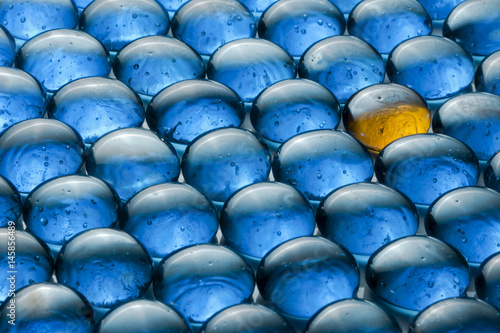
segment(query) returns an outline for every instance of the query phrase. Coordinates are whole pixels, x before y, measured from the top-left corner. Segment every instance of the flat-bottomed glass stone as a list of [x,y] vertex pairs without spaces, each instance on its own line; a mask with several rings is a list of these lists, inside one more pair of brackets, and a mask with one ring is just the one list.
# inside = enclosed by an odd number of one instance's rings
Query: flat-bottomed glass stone
[[500,192],[500,152],[496,152],[488,161],[486,167],[484,171],[484,182],[486,186]]
[[15,61],[16,53],[16,44],[13,37],[8,30],[4,27],[0,25],[0,66],[4,66],[9,67],[13,65]]
[[477,276],[475,282],[476,291],[478,298],[479,298],[498,308],[500,307],[500,253],[497,252],[486,259],[479,267]]
[[500,51],[497,51],[484,58],[479,65],[476,71],[475,80],[475,85],[476,91],[494,93],[492,94],[500,95]]
[[17,223],[22,213],[22,203],[19,191],[17,189],[6,177],[0,176],[0,228],[8,227],[10,221]]

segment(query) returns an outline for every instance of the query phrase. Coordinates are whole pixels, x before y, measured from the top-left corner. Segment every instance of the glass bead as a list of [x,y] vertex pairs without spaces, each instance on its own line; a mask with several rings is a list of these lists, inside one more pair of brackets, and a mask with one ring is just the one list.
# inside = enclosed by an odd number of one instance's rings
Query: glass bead
[[401,329],[396,319],[390,313],[373,302],[362,299],[346,299],[331,304],[322,309],[312,317],[304,331],[306,333],[322,333],[326,332],[343,333],[361,332],[380,333],[402,333]]
[[201,134],[217,128],[228,127],[239,127],[243,123],[245,116],[244,106],[236,93],[229,88],[215,81],[192,79],[173,84],[160,92],[152,99],[147,108],[146,117],[149,128],[157,132],[165,139],[171,142],[183,144],[188,144]]
[[134,238],[123,231],[107,228],[100,228],[83,232],[69,240],[62,248],[56,260],[56,273],[57,281],[80,292],[93,306],[100,308],[110,308],[134,299],[143,297],[150,284],[153,272],[152,261],[144,247]]
[[429,205],[442,194],[456,188],[476,185],[479,177],[479,167],[478,160],[473,151],[461,141],[445,135],[431,133],[408,136],[397,140],[385,147],[378,156],[375,162],[375,171],[378,181],[388,186],[396,189],[404,193],[416,204]]
[[257,272],[257,282],[260,293],[265,300],[270,301],[277,310],[288,315],[304,319],[308,319],[324,306],[335,301],[352,297],[356,294],[360,281],[358,268],[354,257],[342,247],[322,237],[309,236],[290,240],[274,248],[262,259]]
[[164,258],[157,268],[153,278],[153,290],[156,299],[175,308],[193,324],[198,325],[204,323],[217,312],[233,305],[250,302],[255,285],[253,272],[250,266],[237,254],[225,247],[217,245],[203,244],[186,248],[176,252]]
[[256,13],[262,13],[274,3],[278,1],[279,0],[240,0],[241,4],[242,3],[253,12]]
[[500,51],[497,51],[484,58],[479,65],[476,71],[475,80],[475,85],[476,91],[494,93],[492,94],[500,95]]
[[493,189],[500,192],[500,151],[492,156],[488,161],[486,167],[484,171],[484,180],[485,186]]
[[112,186],[122,200],[127,200],[142,189],[154,185],[178,180],[180,170],[180,162],[176,151],[170,143],[161,139],[157,134],[149,130],[140,128],[127,128],[111,132],[102,137],[93,144],[87,153],[86,166],[89,175],[102,179]]
[[486,93],[466,93],[452,98],[440,107],[433,117],[432,126],[434,133],[442,133],[453,137],[461,141],[469,146],[480,160],[488,160],[496,151],[500,150],[500,96]]
[[366,88],[354,94],[345,105],[343,113],[343,120],[344,126],[348,133],[360,141],[369,149],[375,151],[379,151],[395,140],[412,134],[427,133],[431,123],[431,113],[425,100],[417,93],[413,90],[404,86],[393,84],[377,84]]
[[117,129],[131,127],[140,127],[144,121],[145,113],[142,101],[138,95],[124,83],[114,79],[98,77],[89,77],[70,82],[55,93],[47,105],[47,117],[62,121],[76,129],[82,137],[86,144],[91,144],[105,134]]
[[14,39],[10,33],[7,29],[0,25],[0,66],[10,67],[14,64],[16,55],[16,45]]
[[109,53],[101,43],[90,35],[80,31],[65,29],[59,29],[43,33],[31,39],[22,46],[18,52],[17,57],[17,67],[31,74],[42,84],[44,88],[50,92],[54,92],[60,88],[65,84],[80,78],[92,76],[101,76],[106,77],[110,72],[111,66]]
[[496,252],[486,259],[482,263],[479,267],[475,283],[476,292],[478,297],[479,298],[498,308],[500,307],[500,253]]
[[432,18],[434,20],[444,20],[455,7],[459,4],[465,0],[417,0],[426,10]]
[[268,149],[262,141],[253,133],[247,130],[238,128],[224,128],[211,131],[198,137],[186,148],[182,163],[182,171],[186,182],[197,189],[211,200],[223,202],[238,189],[251,184],[267,180],[270,172],[271,164],[271,157]]
[[293,136],[307,131],[319,129],[334,129],[338,127],[340,120],[340,107],[338,102],[334,95],[327,89],[318,83],[309,80],[301,79],[290,79],[278,82],[265,89],[255,100],[252,106],[251,115],[251,121],[253,126],[264,138],[273,142],[281,143]]
[[[20,290],[1,305],[0,310],[0,314],[2,318],[0,322],[0,330],[6,333],[27,332],[48,333],[61,332],[84,333],[89,333],[93,332],[94,326],[94,314],[92,309],[87,300],[79,293],[74,290],[63,285],[49,282],[45,282],[28,286]],[[7,322],[13,319],[9,316],[12,310],[8,307],[15,303],[15,326]]]
[[39,184],[50,179],[60,176],[74,174],[82,168],[84,162],[83,157],[85,147],[79,134],[71,127],[59,121],[51,119],[38,118],[24,121],[16,124],[7,129],[0,138],[0,174],[11,181],[21,193],[29,193]]
[[93,177],[82,175],[70,175],[56,178],[43,183],[33,190],[26,199],[23,210],[23,215],[27,228],[46,242],[52,244],[62,245],[71,238],[83,231],[97,228],[114,226],[118,221],[118,211],[120,207],[120,202],[115,192],[103,181]]
[[315,130],[294,136],[283,143],[275,154],[272,166],[274,178],[278,181],[288,183],[300,191],[310,200],[321,200],[330,192],[342,186],[357,182],[370,181],[373,175],[373,164],[369,152],[355,139],[345,132],[333,130]]
[[296,74],[295,63],[293,59],[287,52],[277,45],[271,42],[261,39],[240,39],[225,44],[216,50],[212,55],[207,66],[207,75],[209,79],[217,81],[227,86],[235,91],[244,102],[252,102],[259,93],[272,84],[285,79],[295,78]]
[[318,82],[330,90],[336,97],[340,104],[344,104],[354,93],[368,86],[375,84],[382,83],[384,79],[385,71],[384,62],[381,56],[373,46],[354,36],[334,36],[322,40],[312,45],[301,57],[298,68],[299,73],[299,77],[309,79]]
[[220,214],[221,229],[225,243],[234,249],[246,255],[260,259],[274,247],[290,239],[302,236],[308,236],[313,234],[315,227],[315,217],[312,207],[304,196],[290,185],[274,182],[262,182],[245,187],[231,195],[224,205]]
[[8,227],[10,221],[16,223],[21,215],[22,211],[22,203],[21,199],[20,194],[14,185],[6,178],[0,175],[0,228]]
[[168,183],[149,187],[134,195],[126,204],[123,209],[123,217],[120,225],[120,229],[130,234],[143,243],[153,258],[162,258],[177,250],[191,245],[210,242],[215,238],[218,228],[218,216],[214,206],[209,200],[194,188],[184,183]]
[[387,71],[388,77],[391,82],[401,84],[409,87],[415,90],[427,100],[433,100],[446,98],[457,94],[467,89],[470,85],[474,77],[475,69],[471,56],[467,53],[457,44],[451,40],[437,36],[419,36],[405,41],[395,47],[389,55],[387,63]]
[[134,333],[138,332],[159,333],[191,333],[192,331],[186,320],[173,308],[158,301],[143,299],[129,302],[117,307],[109,312],[100,320],[95,329],[95,333]]
[[358,183],[342,187],[332,192],[320,203],[316,217],[319,229],[323,236],[346,247],[352,253],[362,255],[370,255],[382,246],[393,240],[412,235],[417,232],[419,221],[417,210],[414,204],[405,195],[400,192],[378,183]]
[[150,36],[138,39],[128,44],[119,51],[115,58],[113,65],[113,69],[114,73],[119,80],[129,85],[137,92],[144,95],[153,96],[166,87],[177,82],[189,79],[205,77],[205,66],[201,56],[186,44],[176,39],[163,36]]

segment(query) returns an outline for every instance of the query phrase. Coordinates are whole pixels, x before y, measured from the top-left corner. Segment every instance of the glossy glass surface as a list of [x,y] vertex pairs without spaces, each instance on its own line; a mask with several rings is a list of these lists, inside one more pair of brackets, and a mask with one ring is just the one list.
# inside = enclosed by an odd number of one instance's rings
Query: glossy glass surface
[[477,276],[475,282],[476,291],[478,298],[483,300],[498,308],[500,307],[500,253],[496,253],[485,259],[479,268]]
[[0,66],[4,66],[9,67],[13,65],[15,61],[16,51],[16,45],[14,39],[8,30],[2,26],[0,26]]
[[171,12],[173,12],[177,11],[178,8],[190,0],[161,0],[157,2],[159,3],[167,10]]
[[240,2],[244,4],[252,12],[262,13],[274,3],[278,1],[276,0],[241,0]]
[[7,227],[9,224],[9,220],[16,223],[21,215],[22,207],[22,203],[20,195],[16,187],[6,178],[0,175],[0,228]]
[[455,7],[459,4],[465,0],[417,0],[426,10],[432,18],[434,20],[444,20]]
[[477,68],[475,78],[475,85],[476,91],[494,93],[492,94],[500,95],[500,51],[491,54],[483,59]]
[[484,171],[484,182],[486,186],[500,192],[500,152],[497,152],[491,157],[487,163],[486,167]]

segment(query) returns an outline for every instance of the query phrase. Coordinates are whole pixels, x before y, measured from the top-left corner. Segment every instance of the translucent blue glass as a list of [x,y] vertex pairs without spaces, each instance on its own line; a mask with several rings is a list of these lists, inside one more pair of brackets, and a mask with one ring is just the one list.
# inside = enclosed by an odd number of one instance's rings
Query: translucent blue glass
[[117,51],[130,42],[145,36],[160,35],[166,35],[169,29],[170,25],[168,14],[160,4],[153,0],[130,0],[126,1],[118,0],[94,0],[83,11],[80,18],[80,29],[91,35],[103,43],[109,51]]
[[71,126],[79,132],[86,144],[91,144],[105,134],[116,129],[131,127],[140,127],[144,121],[145,115],[142,101],[138,95],[124,83],[114,79],[98,77],[89,77],[70,82],[55,93],[47,105],[47,116],[61,121]]
[[389,243],[382,247],[371,256],[366,266],[366,281],[371,290],[381,299],[393,305],[411,310],[419,311],[434,303],[447,298],[465,296],[470,280],[468,264],[460,253],[454,248],[435,238],[424,236],[409,236]]
[[454,97],[441,106],[438,111],[434,114],[432,125],[433,132],[446,134],[461,141],[469,146],[480,160],[487,160],[496,152],[500,149],[500,96],[486,93],[469,93]]
[[451,40],[437,36],[419,36],[403,42],[393,49],[389,56],[387,63],[387,74],[391,82],[405,85],[415,90],[427,100],[433,100],[446,98],[457,94],[463,91],[469,87],[474,77],[475,71],[471,56],[457,44]]
[[374,84],[382,83],[384,79],[385,68],[382,57],[374,47],[360,39],[353,36],[336,36],[324,39],[312,45],[301,57],[298,69],[300,77],[312,80],[321,84],[330,90],[336,97],[341,105],[343,104],[357,91]]
[[476,185],[479,177],[479,169],[478,160],[473,151],[461,141],[445,135],[430,133],[409,136],[396,140],[384,148],[378,156],[375,162],[375,171],[378,181],[388,186],[399,190],[405,194],[416,204],[429,205],[438,197],[444,193],[456,188]]
[[215,81],[194,79],[179,82],[168,87],[157,94],[150,102],[147,109],[146,118],[149,128],[157,132],[168,141],[184,144],[188,144],[198,136],[210,130],[225,127],[238,127],[243,123],[245,116],[244,106],[236,93],[227,87]]
[[177,180],[180,172],[180,164],[178,155],[172,145],[150,130],[139,128],[127,128],[114,131],[103,136],[92,145],[87,154],[86,163],[88,174],[104,180],[114,188],[122,200],[127,200],[138,192],[147,187],[158,184]]
[[114,73],[119,80],[129,85],[138,93],[150,96],[154,96],[164,88],[174,83],[188,79],[201,78],[205,77],[205,66],[201,57],[191,48],[186,44],[176,39],[163,36],[149,36],[137,40],[128,44],[117,53],[113,65],[113,69]]
[[354,138],[344,132],[333,130],[316,130],[297,135],[284,142],[275,154],[272,166],[274,178],[278,181],[288,183],[300,191],[310,200],[321,200],[330,192],[342,186],[357,182],[370,181],[373,175],[373,164],[369,152]]
[[423,7],[415,0],[401,0],[397,1],[387,0],[368,0],[360,2],[350,14],[347,25],[349,34],[361,38],[375,47],[380,53],[387,54],[398,44],[410,38],[423,35],[429,35],[432,30],[432,19]]
[[296,74],[295,63],[293,59],[287,52],[277,45],[271,42],[261,39],[240,39],[225,44],[214,52],[211,57],[207,66],[207,75],[209,79],[217,81],[227,86],[235,91],[244,102],[252,102],[259,93],[272,84],[285,79],[295,78]]
[[341,10],[344,15],[348,15],[356,5],[362,1],[363,0],[329,0],[334,4]]
[[59,176],[75,174],[82,168],[84,160],[83,154],[85,149],[83,142],[79,134],[71,127],[57,120],[40,118],[23,121],[10,127],[0,138],[0,174],[10,180],[21,193],[28,193],[40,183]]
[[274,3],[278,1],[276,0],[241,0],[240,2],[242,3],[253,12],[256,13],[262,13]]
[[461,3],[457,6],[453,10],[446,19],[443,26],[443,36],[451,39],[455,41],[467,51],[473,54],[485,56],[500,50],[500,41],[496,30],[500,24],[500,3],[496,0],[470,0]]
[[138,332],[159,333],[191,333],[192,331],[186,320],[173,308],[158,301],[148,300],[136,300],[129,302],[117,307],[106,314],[97,324],[95,333],[134,333]]
[[335,301],[352,297],[356,294],[360,281],[359,272],[354,257],[342,247],[324,238],[311,236],[296,238],[278,246],[271,251],[262,259],[257,272],[257,282],[260,293],[265,300],[270,301],[276,309],[288,315],[304,319],[308,319],[324,306]]
[[500,152],[496,152],[488,161],[486,167],[484,171],[484,182],[486,186],[500,192]]
[[81,14],[86,7],[92,2],[95,0],[73,0],[78,10],[78,13]]
[[[7,228],[0,228],[0,243],[3,245],[0,251],[0,264],[3,269],[0,272],[0,302],[2,302],[16,290],[28,285],[48,281],[52,278],[54,264],[50,250],[45,243],[37,237],[28,232],[20,230],[14,230],[14,225],[12,224]],[[5,316],[2,321],[6,320]]]
[[[0,330],[6,333],[27,332],[48,333],[61,332],[84,333],[89,333],[93,332],[94,326],[94,313],[88,301],[79,293],[72,289],[60,284],[46,282],[48,283],[39,283],[23,288],[1,305],[0,310],[0,314],[2,318],[0,322]],[[15,325],[9,324],[11,310],[9,307],[12,303],[15,304]]]
[[23,217],[27,228],[46,242],[52,244],[62,245],[71,238],[83,231],[96,228],[114,226],[118,221],[118,211],[120,207],[120,202],[115,192],[103,181],[93,177],[82,175],[70,175],[56,178],[43,183],[34,189],[27,197],[23,209]]
[[276,246],[293,238],[312,235],[315,228],[315,217],[312,207],[304,196],[290,185],[274,182],[262,182],[245,187],[231,195],[224,205],[220,215],[221,230],[226,244],[243,254],[260,259],[270,250]]
[[0,66],[4,66],[9,67],[13,65],[15,61],[16,51],[16,45],[14,39],[10,33],[7,29],[0,25]]
[[475,84],[476,91],[494,93],[492,94],[500,95],[500,51],[491,54],[483,59],[477,68],[474,82]]
[[74,237],[62,247],[56,261],[56,273],[57,281],[80,292],[94,307],[103,308],[109,308],[144,296],[150,284],[153,272],[152,261],[146,250],[136,239],[124,232],[109,228],[102,228],[85,231]]
[[183,157],[182,170],[185,181],[197,189],[211,200],[223,202],[235,191],[247,185],[267,180],[271,169],[271,157],[268,149],[262,141],[253,133],[247,130],[238,128],[224,128],[211,131],[197,138],[187,147]]
[[84,32],[66,29],[59,29],[40,34],[26,42],[19,50],[17,56],[17,67],[33,75],[43,86],[47,91],[54,92],[60,88],[65,84],[80,78],[92,76],[108,76],[111,68],[109,52],[106,49],[99,41]]
[[189,0],[159,0],[158,3],[160,3],[164,8],[170,12],[176,12],[179,8],[181,6],[187,2],[191,1]]
[[0,228],[8,227],[10,221],[16,223],[21,215],[22,211],[22,203],[20,195],[16,187],[6,178],[0,175]]
[[251,302],[254,286],[254,276],[251,267],[240,257],[234,252],[223,246],[206,244],[197,245],[180,250],[163,259],[156,270],[153,279],[153,289],[155,298],[175,308],[192,323],[198,325],[204,322],[217,312],[233,305]]
[[184,183],[169,183],[148,187],[135,195],[127,202],[123,209],[123,218],[120,225],[120,229],[130,234],[143,243],[152,257],[160,259],[179,249],[195,244],[211,242],[215,238],[218,228],[218,216],[214,206],[209,200],[194,188]]
[[483,300],[498,308],[500,307],[500,253],[497,252],[486,259],[479,267],[477,276],[475,282],[476,291],[478,298]]
[[434,20],[444,20],[455,7],[459,4],[465,0],[417,0],[426,10],[432,18]]
[[391,241],[406,236],[414,235],[417,231],[419,223],[417,209],[405,194],[378,183],[358,183],[342,187],[332,192],[320,203],[316,217],[319,229],[323,236],[344,246],[353,254],[370,255],[382,246]]

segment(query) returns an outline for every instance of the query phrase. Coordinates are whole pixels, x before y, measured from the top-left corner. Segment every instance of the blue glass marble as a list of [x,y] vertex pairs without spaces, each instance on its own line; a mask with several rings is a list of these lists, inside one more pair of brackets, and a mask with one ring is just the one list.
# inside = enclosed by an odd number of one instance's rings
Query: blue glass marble
[[131,127],[140,127],[144,121],[145,113],[142,101],[138,95],[124,83],[114,79],[98,77],[89,77],[70,82],[55,93],[47,105],[47,116],[64,122],[78,131],[86,144],[91,144],[105,134],[117,129]]
[[99,41],[84,32],[66,29],[59,29],[43,33],[31,39],[22,46],[18,52],[16,65],[21,69],[33,75],[43,86],[47,91],[54,92],[60,88],[65,84],[80,78],[92,76],[108,76],[111,68],[109,52],[106,49]]
[[184,183],[168,183],[149,187],[134,195],[126,204],[123,209],[123,217],[119,228],[142,242],[153,258],[162,258],[175,251],[190,245],[210,242],[215,238],[219,225],[217,212],[211,202],[194,188]]
[[10,33],[7,29],[0,25],[0,66],[4,66],[9,67],[13,65],[15,61],[16,51],[16,45],[14,39]]
[[267,180],[271,170],[271,157],[268,149],[262,141],[253,133],[247,130],[238,128],[224,128],[211,131],[197,138],[186,148],[182,162],[182,172],[186,182],[197,189],[211,200],[223,202],[238,189],[251,184]]
[[246,255],[260,259],[274,247],[293,238],[312,235],[315,228],[315,218],[313,210],[306,198],[292,186],[276,182],[262,182],[245,187],[231,195],[225,203],[220,214],[221,229],[225,243],[234,249]]
[[[0,310],[0,315],[2,319],[0,322],[0,330],[6,333],[27,332],[48,333],[61,332],[84,333],[89,333],[93,332],[94,326],[94,313],[88,301],[79,293],[72,289],[60,284],[48,282],[44,283],[39,283],[25,287],[1,305]],[[15,326],[9,323],[11,311],[12,304],[15,304]]]
[[432,19],[423,7],[419,4],[417,0],[401,0],[397,1],[387,0],[366,0],[356,6],[349,16],[347,26],[349,34],[360,38],[374,46],[381,54],[388,54],[395,46],[404,41],[413,37],[430,34],[432,30]]
[[500,308],[500,253],[498,252],[489,257],[483,261],[478,270],[478,273],[475,281],[475,285],[477,296],[481,299],[498,308]]
[[434,20],[444,20],[455,7],[459,4],[465,0],[417,0],[426,10],[432,18]]
[[34,189],[27,197],[23,209],[23,217],[27,228],[46,242],[52,244],[62,245],[71,238],[83,231],[103,227],[109,227],[115,225],[118,221],[118,211],[120,207],[120,201],[115,192],[106,183],[99,179],[84,175],[70,175],[56,178],[43,183]]
[[419,311],[434,303],[447,298],[465,296],[470,280],[468,264],[460,253],[454,248],[435,238],[424,236],[409,236],[391,242],[382,247],[371,256],[366,266],[366,281],[372,292],[381,299],[396,306],[411,310]]
[[500,192],[500,152],[497,152],[489,159],[485,168],[483,177],[485,186],[493,189]]
[[192,323],[198,325],[203,323],[219,311],[236,304],[247,303],[251,301],[255,283],[252,269],[244,260],[235,253],[227,248],[219,245],[203,244],[205,245],[197,245],[180,250],[164,258],[155,271],[153,279],[153,289],[155,298],[175,308]]
[[80,17],[80,21],[79,28],[97,39],[103,43],[109,51],[117,51],[130,42],[145,36],[160,35],[166,35],[170,26],[170,22],[168,14],[160,4],[153,0],[94,0],[83,11]]
[[390,312],[385,310],[376,304],[363,299],[346,299],[331,304],[322,309],[312,317],[304,331],[306,333],[324,333],[328,332],[341,333],[361,332],[378,333],[402,333],[401,329],[397,321]]
[[11,181],[20,193],[28,193],[39,184],[45,181],[59,176],[75,174],[82,168],[84,160],[83,156],[85,148],[80,135],[71,127],[59,121],[52,119],[39,118],[24,121],[11,126],[0,138],[0,174]]
[[363,0],[329,0],[334,4],[341,10],[344,15],[349,15],[352,10],[356,5],[362,1]]
[[237,94],[229,88],[215,81],[194,79],[173,84],[160,92],[152,99],[147,108],[146,117],[149,128],[157,132],[165,139],[171,142],[183,144],[188,144],[198,136],[213,129],[225,127],[238,127],[243,123],[245,116],[244,106]]
[[151,282],[153,271],[151,258],[145,249],[136,239],[124,232],[109,228],[102,228],[85,231],[74,237],[63,246],[56,260],[56,272],[57,281],[82,293],[92,306],[100,308],[109,308],[144,296]]
[[173,308],[157,301],[142,299],[144,300],[135,300],[124,304],[115,308],[106,314],[96,325],[95,333],[135,333],[139,332],[158,333],[191,333],[192,331],[186,320]]
[[469,146],[480,160],[487,160],[496,152],[500,149],[500,96],[486,93],[466,93],[452,98],[440,107],[433,117],[432,128],[434,133],[442,133],[453,137],[461,141]]
[[321,84],[330,90],[336,97],[341,105],[343,104],[357,91],[374,84],[383,83],[385,72],[384,62],[381,56],[373,46],[354,36],[334,36],[322,40],[312,45],[301,57],[298,69],[300,77],[312,80]]
[[240,304],[223,310],[215,315],[207,321],[201,329],[200,333],[244,333],[249,332],[272,333],[290,333],[295,332],[291,326],[277,313],[261,305],[255,304]]
[[442,134],[428,133],[409,136],[396,140],[384,148],[378,156],[375,162],[375,171],[378,181],[388,186],[396,189],[404,193],[416,204],[429,205],[438,197],[444,193],[456,188],[476,185],[479,177],[479,167],[478,160],[473,151],[461,141]]
[[470,85],[474,77],[475,69],[471,56],[454,41],[438,36],[420,36],[405,41],[395,47],[389,55],[387,63],[387,75],[391,82],[401,84],[409,87],[415,90],[427,100],[433,100],[446,98],[457,94],[467,89]]
[[86,166],[88,174],[104,180],[114,188],[122,200],[127,200],[142,189],[154,185],[177,180],[180,172],[180,162],[176,151],[170,143],[162,139],[155,133],[149,130],[140,128],[127,128],[114,131],[103,136],[92,145],[88,152],[86,160]]
[[500,51],[497,51],[484,58],[481,62],[477,68],[474,82],[475,84],[476,91],[494,93],[492,94],[500,95]]
[[114,60],[113,67],[114,73],[119,80],[129,85],[138,93],[150,96],[154,96],[164,88],[174,83],[188,79],[201,78],[205,78],[205,66],[201,56],[186,44],[176,39],[163,36],[150,36],[139,39],[128,44],[119,51]]
[[469,0],[463,2],[456,6],[446,19],[444,23],[442,32],[444,37],[448,37],[456,42],[468,52],[477,55],[481,55],[485,56],[500,50],[500,41],[498,27],[500,24],[500,3],[496,0]]
[[271,302],[276,309],[288,315],[304,319],[308,319],[324,306],[335,301],[352,297],[356,294],[360,281],[359,272],[354,257],[341,246],[321,237],[310,236],[293,239],[274,248],[262,259],[257,272],[257,284],[262,297],[266,300]]
[[406,236],[414,235],[417,231],[419,223],[417,209],[407,196],[400,192],[378,183],[357,183],[342,187],[332,192],[320,203],[316,217],[319,229],[323,236],[344,246],[352,253],[362,255],[370,255],[382,246],[393,240]]
[[416,316],[410,324],[409,329],[409,333],[419,333],[442,332],[450,333],[454,332],[467,333],[474,333],[478,332],[493,333],[500,331],[500,314],[499,310],[485,302],[477,299],[469,298],[454,298],[452,299],[447,299],[430,306]]
[[278,181],[288,183],[300,191],[310,200],[322,200],[328,193],[342,186],[357,182],[370,181],[373,175],[373,164],[369,153],[365,147],[347,133],[334,130],[316,130],[297,135],[284,142],[277,151],[274,157],[272,166],[274,178]]
[[22,211],[22,203],[20,195],[18,191],[14,185],[6,178],[0,175],[0,228],[8,227],[10,221],[16,223],[21,215]]
[[274,3],[278,1],[279,0],[240,0],[241,4],[242,3],[254,13],[262,13]]
[[[0,243],[3,245],[0,251],[0,267],[3,267],[0,271],[0,302],[2,302],[16,290],[28,285],[48,281],[52,278],[54,264],[50,250],[45,243],[37,237],[28,232],[14,229],[14,224],[10,224],[8,228],[0,228]],[[5,317],[1,319],[4,321]]]
[[259,93],[272,84],[285,79],[295,78],[296,74],[295,63],[293,59],[287,52],[277,45],[271,42],[261,39],[240,39],[225,44],[218,49],[212,55],[207,66],[207,77],[223,84],[234,90],[244,102],[252,102]]

